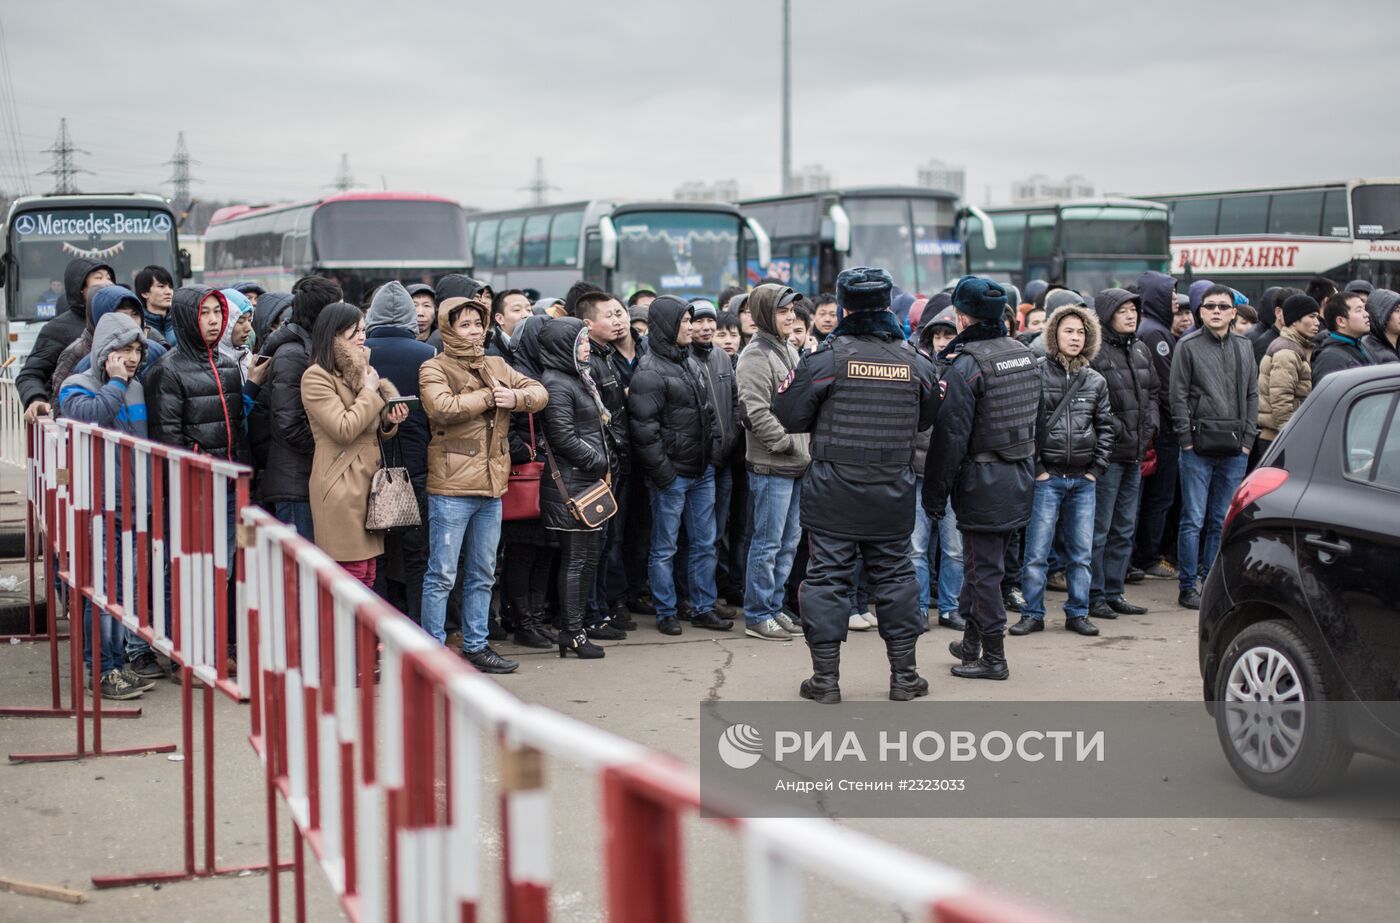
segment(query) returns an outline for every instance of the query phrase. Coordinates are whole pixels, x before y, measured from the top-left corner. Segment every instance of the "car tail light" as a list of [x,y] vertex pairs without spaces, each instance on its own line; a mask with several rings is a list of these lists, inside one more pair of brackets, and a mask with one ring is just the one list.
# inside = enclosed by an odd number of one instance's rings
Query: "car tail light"
[[1286,482],[1288,475],[1287,470],[1271,467],[1261,467],[1249,474],[1241,483],[1235,492],[1224,518],[1222,529],[1227,529],[1234,518],[1244,507],[1257,501],[1280,487]]

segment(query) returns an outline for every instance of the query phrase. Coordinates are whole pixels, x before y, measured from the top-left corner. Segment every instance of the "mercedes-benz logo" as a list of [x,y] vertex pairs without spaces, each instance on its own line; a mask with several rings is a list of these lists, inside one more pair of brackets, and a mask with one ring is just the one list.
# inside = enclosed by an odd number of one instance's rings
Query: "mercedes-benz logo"
[[152,224],[155,230],[160,233],[165,233],[169,231],[171,227],[171,221],[169,217],[163,214],[157,214],[154,218]]
[[15,229],[18,234],[23,235],[32,234],[36,229],[36,223],[34,218],[29,215],[22,215],[15,221]]

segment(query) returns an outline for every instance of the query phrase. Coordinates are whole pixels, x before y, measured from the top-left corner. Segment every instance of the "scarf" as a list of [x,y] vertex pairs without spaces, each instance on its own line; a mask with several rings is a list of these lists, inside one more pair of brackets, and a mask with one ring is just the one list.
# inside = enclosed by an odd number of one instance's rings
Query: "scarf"
[[580,379],[586,391],[591,398],[599,414],[602,423],[606,428],[610,423],[612,417],[603,402],[598,388],[586,363],[579,361],[578,354],[583,344],[588,341],[588,332],[585,328],[580,330],[575,341],[575,365]]

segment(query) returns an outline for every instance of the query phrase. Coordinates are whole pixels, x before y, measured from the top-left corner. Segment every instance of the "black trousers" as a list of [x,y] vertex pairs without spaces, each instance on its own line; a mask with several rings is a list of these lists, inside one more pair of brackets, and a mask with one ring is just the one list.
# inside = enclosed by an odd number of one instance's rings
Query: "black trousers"
[[1022,581],[1024,551],[1025,529],[1019,529],[1010,533],[1004,558],[1004,567],[1000,585],[1003,594],[1007,593],[1014,589],[1020,589]]
[[630,475],[618,475],[613,485],[613,491],[618,507],[617,512],[601,527],[605,535],[602,557],[599,562],[586,622],[591,627],[598,627],[610,619],[612,605],[623,602],[627,596],[628,582],[623,559],[624,551],[624,529],[630,498]]
[[805,636],[809,643],[844,641],[847,635],[851,604],[857,580],[857,556],[862,559],[876,609],[879,635],[888,640],[916,638],[921,632],[917,609],[919,587],[910,552],[909,538],[869,541],[845,539],[813,530],[808,532],[808,559],[806,575],[800,590]]
[[964,579],[959,602],[960,615],[983,634],[1000,634],[1006,627],[1006,613],[1003,602],[1002,583],[1008,546],[1016,536],[1017,532],[982,532],[962,531]]
[[614,518],[622,520],[622,557],[626,580],[626,598],[631,601],[641,598],[647,590],[652,521],[648,478],[634,462],[634,467],[628,478],[626,505]]
[[512,621],[518,628],[523,618],[538,616],[542,625],[548,624],[548,593],[555,552],[553,547],[542,543],[510,542],[505,545],[502,568],[506,594],[512,613]]
[[606,530],[601,528],[585,531],[558,531],[560,546],[559,591],[564,631],[572,635],[582,632],[589,605],[591,601],[594,581],[598,565],[601,559],[606,538]]

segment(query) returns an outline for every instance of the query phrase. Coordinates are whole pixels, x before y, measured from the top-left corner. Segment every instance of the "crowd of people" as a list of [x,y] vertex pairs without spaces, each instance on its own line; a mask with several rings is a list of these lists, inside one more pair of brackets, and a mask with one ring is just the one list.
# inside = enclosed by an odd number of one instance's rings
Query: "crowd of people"
[[[16,382],[29,420],[45,414],[90,422],[254,467],[254,499],[483,672],[510,673],[520,664],[492,646],[504,641],[594,660],[649,618],[662,635],[734,629],[759,642],[807,638],[815,668],[807,697],[834,702],[836,656],[847,632],[878,628],[890,649],[892,698],[922,696],[910,639],[938,625],[964,634],[951,648],[964,676],[1005,679],[1005,609],[1020,612],[1012,636],[1044,630],[1048,591],[1062,592],[1066,630],[1095,636],[1099,621],[1148,611],[1126,599],[1127,586],[1148,578],[1177,579],[1180,606],[1196,608],[1234,488],[1321,377],[1352,366],[1400,361],[1400,293],[1318,279],[1305,290],[1270,288],[1253,306],[1236,290],[1199,279],[1180,295],[1176,278],[1157,272],[1092,295],[1038,281],[1017,289],[969,276],[949,291],[891,306],[889,277],[877,269],[843,273],[837,292],[810,298],[777,281],[720,292],[714,301],[640,290],[623,299],[581,280],[561,298],[492,287],[456,273],[430,284],[387,282],[351,305],[333,279],[310,275],[282,293],[248,282],[225,289],[178,287],[164,267],[143,268],[125,288],[110,265],[79,257],[65,271],[63,310],[45,325]],[[105,619],[99,649],[102,695],[135,698],[168,671],[150,647]],[[366,513],[383,467],[407,469],[418,524],[369,529]]]

